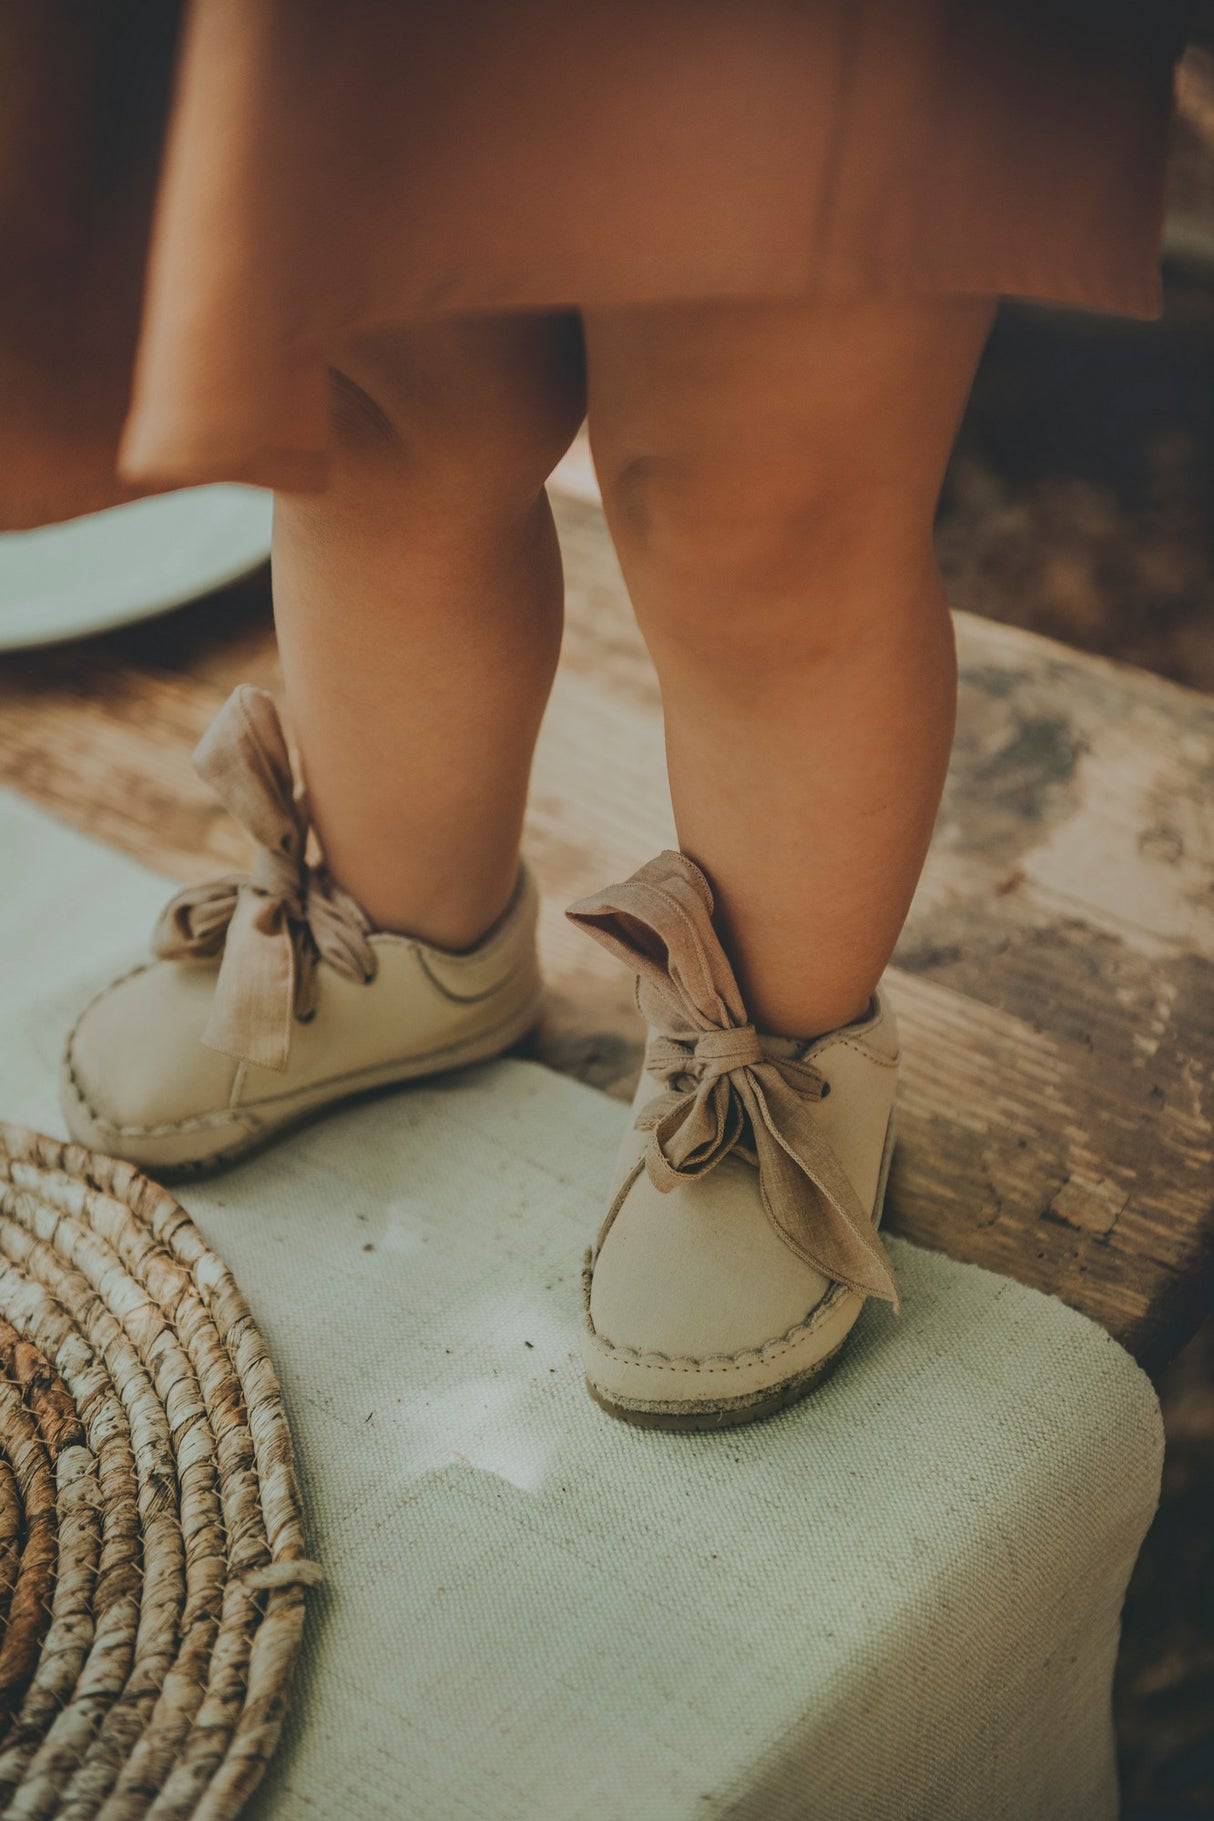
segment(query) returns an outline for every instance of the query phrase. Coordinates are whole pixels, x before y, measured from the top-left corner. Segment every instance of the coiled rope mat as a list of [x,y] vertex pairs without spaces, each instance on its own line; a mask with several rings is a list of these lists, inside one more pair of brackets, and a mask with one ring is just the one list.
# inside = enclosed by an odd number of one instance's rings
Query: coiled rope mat
[[273,1365],[234,1278],[174,1198],[130,1166],[20,1127],[0,1123],[0,1810],[6,1818],[231,1817],[254,1789],[275,1746],[302,1627],[306,1586],[320,1575],[306,1555],[291,1438]]

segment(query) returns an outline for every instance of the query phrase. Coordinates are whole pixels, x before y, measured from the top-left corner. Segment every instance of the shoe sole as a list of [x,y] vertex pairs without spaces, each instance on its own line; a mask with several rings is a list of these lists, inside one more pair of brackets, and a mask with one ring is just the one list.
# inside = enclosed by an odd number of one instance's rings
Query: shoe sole
[[[162,1163],[125,1158],[155,1181],[165,1184],[201,1180],[267,1150],[279,1140],[332,1113],[373,1099],[416,1080],[443,1075],[499,1057],[535,1031],[543,1018],[544,997],[541,993],[510,1021],[468,1044],[430,1052],[399,1067],[374,1071],[358,1080],[358,1085],[316,1100],[262,1126],[236,1144],[201,1159]],[[92,1120],[90,1108],[81,1100],[65,1056],[61,1076],[61,1097],[65,1106],[79,1104],[86,1118]],[[106,1155],[120,1155],[106,1150],[105,1144],[84,1138],[77,1141]]]
[[[587,1376],[586,1387],[593,1401],[609,1415],[636,1427],[672,1432],[702,1432],[741,1425],[774,1415],[807,1395],[828,1378],[841,1357],[854,1330],[854,1323],[831,1351],[809,1366],[771,1388],[731,1399],[630,1406],[612,1399]],[[896,1137],[896,1109],[890,1113],[875,1203],[874,1225],[880,1228]]]

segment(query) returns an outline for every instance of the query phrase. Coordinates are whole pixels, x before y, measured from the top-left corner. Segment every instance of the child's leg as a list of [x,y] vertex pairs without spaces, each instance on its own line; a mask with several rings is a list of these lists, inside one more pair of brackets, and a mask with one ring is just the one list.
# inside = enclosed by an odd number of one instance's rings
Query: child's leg
[[380,927],[401,929],[447,947],[470,947],[504,909],[515,879],[530,762],[561,639],[563,596],[561,560],[544,484],[585,415],[581,323],[568,313],[447,318],[364,336],[343,350],[333,376],[333,474],[327,494],[275,496],[273,561],[275,608],[289,716],[301,753],[315,822],[331,869]]
[[930,537],[939,484],[994,306],[986,300],[925,298],[808,305],[722,303],[584,311],[590,435],[609,525],[662,688],[670,779],[680,847],[706,871],[718,900],[714,920],[758,1028],[802,1036],[832,1029],[860,1013],[892,952],[923,864],[944,779],[954,723],[956,673],[952,631]]

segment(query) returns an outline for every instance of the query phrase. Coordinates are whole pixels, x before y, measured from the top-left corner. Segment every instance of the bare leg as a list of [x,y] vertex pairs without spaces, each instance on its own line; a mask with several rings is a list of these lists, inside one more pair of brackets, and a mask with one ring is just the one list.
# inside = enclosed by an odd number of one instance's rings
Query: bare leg
[[362,337],[343,350],[333,372],[334,469],[325,495],[279,494],[275,498],[273,565],[275,609],[290,721],[301,753],[317,830],[333,874],[360,900],[375,923],[454,948],[470,947],[504,909],[513,888],[533,748],[556,664],[564,616],[561,559],[544,484],[585,415],[582,344],[576,312],[430,320]]
[[717,928],[758,1028],[797,1036],[827,1031],[861,1013],[893,950],[923,865],[947,767],[955,716],[956,668],[952,632],[930,536],[942,474],[994,308],[986,299],[901,298],[826,304],[717,303],[584,311],[590,438],[607,516],[634,606],[662,682],[671,790],[680,845],[714,883]]

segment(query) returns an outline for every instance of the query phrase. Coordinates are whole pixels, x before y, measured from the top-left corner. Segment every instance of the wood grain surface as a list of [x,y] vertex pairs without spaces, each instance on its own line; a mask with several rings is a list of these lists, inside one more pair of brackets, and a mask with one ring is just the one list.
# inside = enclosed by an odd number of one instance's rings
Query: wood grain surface
[[[888,979],[905,1038],[901,1134],[891,1186],[891,1230],[1056,1294],[1099,1322],[1152,1370],[1178,1350],[1210,1303],[1214,1188],[1211,1099],[1214,1052],[1214,704],[1206,696],[1019,631],[958,615],[962,684],[956,749],[931,855]],[[626,1099],[634,1084],[643,1042],[629,975],[563,917],[570,900],[625,876],[676,836],[666,787],[658,685],[631,613],[608,533],[594,499],[553,491],[566,567],[568,614],[562,662],[538,745],[526,841],[544,890],[541,943],[552,999],[542,1028],[520,1051]],[[0,779],[69,823],[181,881],[245,863],[245,841],[191,771],[190,750],[236,681],[279,685],[266,573],[157,620],[68,647],[0,659]]]

